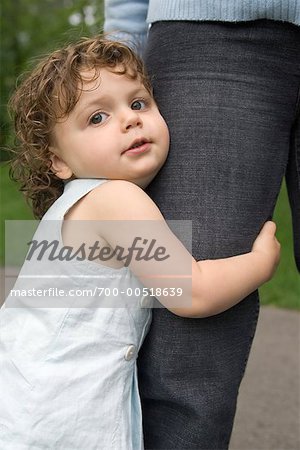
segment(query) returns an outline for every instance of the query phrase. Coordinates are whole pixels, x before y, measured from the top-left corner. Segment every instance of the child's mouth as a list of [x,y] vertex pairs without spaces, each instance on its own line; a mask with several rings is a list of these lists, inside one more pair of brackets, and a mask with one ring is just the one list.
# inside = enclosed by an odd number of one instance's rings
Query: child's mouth
[[132,145],[126,150],[121,154],[131,155],[134,155],[146,152],[147,151],[150,149],[150,142],[145,139],[140,139],[135,141],[134,141]]

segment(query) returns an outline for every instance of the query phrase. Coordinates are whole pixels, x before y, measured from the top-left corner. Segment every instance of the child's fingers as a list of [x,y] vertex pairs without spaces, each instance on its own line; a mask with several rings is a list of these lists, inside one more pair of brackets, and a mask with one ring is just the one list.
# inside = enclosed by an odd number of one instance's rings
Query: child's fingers
[[275,222],[271,221],[266,221],[261,230],[260,234],[270,234],[274,235],[276,231],[276,226]]

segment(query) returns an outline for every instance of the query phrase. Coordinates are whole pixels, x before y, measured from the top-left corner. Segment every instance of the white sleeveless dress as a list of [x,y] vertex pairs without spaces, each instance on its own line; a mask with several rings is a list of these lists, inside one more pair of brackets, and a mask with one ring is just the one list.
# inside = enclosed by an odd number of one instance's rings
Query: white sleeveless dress
[[[98,294],[87,298],[88,304],[80,297],[61,298],[52,294],[47,298],[34,299],[34,306],[29,297],[7,298],[0,312],[0,448],[4,450],[36,450],[40,449],[63,450],[141,450],[143,446],[141,409],[137,381],[136,357],[151,321],[151,309],[143,307],[147,298],[141,284],[127,268],[113,269],[94,262],[82,261],[63,262],[56,260],[44,267],[41,261],[30,261],[24,263],[15,286],[23,291],[33,286],[37,289],[44,289],[50,286],[61,289],[72,288],[76,292],[86,288],[97,291],[100,286],[125,292],[117,297],[117,307],[107,307],[114,298],[99,299]],[[82,197],[106,180],[79,179],[67,183],[63,194],[48,211],[40,223],[35,235],[37,239],[45,238],[45,230],[62,245],[60,232],[64,214]],[[128,296],[128,287],[141,294],[134,298]]]

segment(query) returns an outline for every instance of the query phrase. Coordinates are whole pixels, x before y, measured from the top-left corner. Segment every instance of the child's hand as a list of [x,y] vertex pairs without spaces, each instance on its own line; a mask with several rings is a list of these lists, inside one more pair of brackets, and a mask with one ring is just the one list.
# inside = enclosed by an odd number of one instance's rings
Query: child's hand
[[276,229],[276,224],[271,221],[267,221],[262,228],[254,243],[252,248],[252,252],[256,253],[262,263],[262,270],[265,272],[266,280],[267,281],[271,279],[278,265],[280,258],[280,244],[277,240],[275,235]]

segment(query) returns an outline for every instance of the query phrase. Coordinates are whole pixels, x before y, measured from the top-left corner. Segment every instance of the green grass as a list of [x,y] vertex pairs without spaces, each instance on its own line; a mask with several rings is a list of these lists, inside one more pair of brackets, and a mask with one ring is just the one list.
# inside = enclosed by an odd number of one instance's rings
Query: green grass
[[8,172],[8,166],[2,162],[0,165],[0,232],[0,265],[4,265],[5,251],[4,239],[5,229],[5,220],[21,220],[33,219],[33,216],[29,207],[24,200],[22,194],[18,190],[17,184],[13,182],[9,179]]
[[295,264],[293,250],[292,230],[291,217],[286,188],[285,184],[283,184],[279,197],[273,219],[277,225],[277,237],[281,244],[281,258],[279,266],[275,275],[271,281],[263,286],[260,290],[261,299],[263,304],[267,304],[285,308],[296,309],[300,310],[300,277]]
[[[282,245],[282,255],[279,267],[273,279],[261,288],[261,299],[263,304],[270,304],[280,307],[294,309],[300,309],[300,286],[299,275],[296,269],[293,256],[292,233],[291,220],[285,184],[283,185],[275,212],[274,219],[278,226],[277,236]],[[31,212],[17,188],[15,184],[9,180],[8,173],[8,167],[2,163],[0,166],[0,191],[1,195],[0,210],[0,235],[1,239],[0,252],[0,264],[4,265],[4,220],[21,220],[33,219]]]
[[17,184],[11,181],[8,174],[9,168],[6,163],[0,163],[0,183],[1,203],[0,216],[2,220],[4,219],[10,220],[23,219],[25,220],[34,218],[29,207],[24,200],[21,193],[18,190]]

